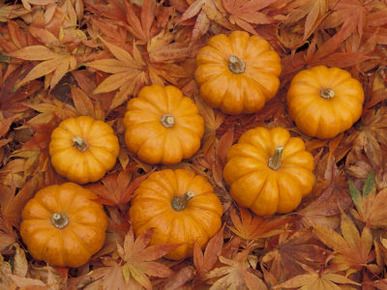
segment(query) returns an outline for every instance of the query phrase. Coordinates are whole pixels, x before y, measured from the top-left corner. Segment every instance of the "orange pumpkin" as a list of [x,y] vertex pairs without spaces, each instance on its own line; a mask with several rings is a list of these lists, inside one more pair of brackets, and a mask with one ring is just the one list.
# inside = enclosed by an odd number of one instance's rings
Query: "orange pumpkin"
[[129,150],[137,154],[139,158],[146,162],[153,164],[161,163],[164,164],[171,164],[178,163],[183,159],[191,158],[199,150],[204,130],[204,121],[195,104],[190,98],[184,97],[181,91],[177,88],[173,86],[169,86],[163,87],[159,85],[152,85],[142,88],[137,97],[130,100],[127,105],[127,111],[124,117],[125,135],[125,140]]
[[193,247],[195,240],[203,248],[206,243],[221,227],[222,206],[220,201],[209,182],[203,177],[191,171],[182,169],[173,170],[169,169],[165,169],[151,174],[139,187],[136,191],[129,213],[131,223],[136,234],[138,236],[147,229],[154,228],[151,244],[162,244],[166,243],[179,244],[183,244],[165,256],[175,260],[184,258],[192,255]]
[[49,151],[52,165],[58,174],[67,178],[68,180],[83,184],[90,182],[94,182],[102,178],[106,172],[114,167],[119,153],[119,144],[118,139],[113,130],[108,124],[87,116],[82,116],[75,118],[69,118],[61,122],[52,132],[49,147]]
[[287,101],[290,115],[294,120],[298,128],[304,133],[310,136],[321,138],[332,138],[341,133],[349,129],[361,117],[364,98],[364,92],[360,82],[351,77],[350,73],[344,70],[335,67],[329,68],[322,66],[317,66],[310,69],[304,70],[296,74],[292,81],[287,94]]
[[291,137],[289,132],[286,129],[278,127],[270,130],[263,127],[258,127],[247,131],[241,136],[237,144],[233,145],[227,153],[227,161],[223,173],[225,181],[230,185],[230,190],[232,198],[240,205],[249,208],[257,215],[271,215],[277,212],[282,213],[286,213],[295,209],[300,203],[302,198],[310,193],[315,182],[315,178],[313,173],[314,165],[314,159],[311,153],[306,151],[304,143],[301,138],[295,137]]
[[247,32],[235,31],[228,35],[220,34],[212,37],[204,47],[200,49],[196,57],[196,65],[195,78],[200,88],[200,95],[212,108],[220,108],[223,112],[231,114],[258,112],[265,104],[270,99],[274,97],[278,90],[280,82],[278,78],[281,72],[281,68],[280,57],[271,47],[267,41],[257,36],[250,36]]
[[107,226],[107,217],[102,206],[94,201],[97,197],[92,191],[82,188],[80,185],[70,182],[59,185],[52,185],[44,188],[37,192],[33,198],[28,201],[22,212],[22,220],[20,228],[20,233],[23,240],[32,256],[38,260],[42,260],[51,265],[60,266],[78,267],[86,263],[90,258],[94,254],[101,248],[105,240],[105,233]]

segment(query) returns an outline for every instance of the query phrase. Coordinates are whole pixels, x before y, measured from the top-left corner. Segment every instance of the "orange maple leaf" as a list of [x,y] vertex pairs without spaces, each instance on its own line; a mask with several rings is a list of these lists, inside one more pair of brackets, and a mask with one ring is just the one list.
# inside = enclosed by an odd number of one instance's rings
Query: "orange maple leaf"
[[101,39],[108,49],[114,55],[115,59],[103,59],[90,62],[85,64],[86,66],[105,72],[113,74],[102,81],[94,91],[94,94],[110,92],[115,90],[119,90],[115,95],[110,107],[111,110],[126,102],[130,95],[137,94],[143,85],[150,83],[144,70],[144,63],[135,43],[133,46],[133,56],[127,51],[113,44],[107,42]]
[[271,218],[267,218],[256,216],[252,216],[250,212],[246,209],[242,207],[239,208],[240,214],[240,218],[236,213],[234,209],[231,209],[230,215],[233,225],[230,230],[243,239],[248,240],[257,240],[271,237],[283,232],[284,230],[280,228],[285,224],[295,219],[294,218],[284,217]]
[[269,16],[266,13],[258,11],[265,8],[277,0],[272,0],[262,1],[258,0],[244,1],[243,2],[236,0],[222,0],[222,4],[224,9],[230,14],[229,19],[230,22],[237,25],[252,34],[257,34],[252,24],[268,24],[273,22],[274,20]]
[[17,83],[16,89],[31,81],[46,75],[45,84],[46,90],[49,86],[52,90],[67,72],[77,69],[77,61],[75,57],[69,53],[57,53],[53,51],[45,46],[41,45],[31,45],[23,48],[17,51],[9,53],[7,55],[25,60],[32,61],[42,61],[37,65],[32,68],[24,78]]
[[386,210],[387,202],[387,188],[382,189],[381,191],[377,193],[376,190],[374,171],[372,171],[365,182],[362,193],[358,190],[353,182],[349,180],[350,193],[356,208],[351,210],[352,215],[357,219],[365,223],[369,227],[375,228],[387,226],[387,214]]
[[128,202],[133,196],[134,192],[143,180],[147,178],[149,174],[140,175],[140,176],[136,178],[131,174],[125,171],[121,171],[118,173],[105,176],[101,181],[101,183],[96,183],[87,187],[97,194],[97,195],[103,199],[102,202],[103,204],[114,205],[124,204]]
[[360,286],[362,285],[342,275],[338,274],[334,271],[327,269],[320,271],[316,271],[312,269],[306,267],[307,273],[308,274],[304,274],[292,277],[292,278],[278,285],[274,286],[274,289],[291,288],[303,289],[324,290],[328,289],[333,290],[339,290],[343,288],[338,285],[346,284]]
[[247,248],[237,253],[233,260],[219,255],[219,261],[224,265],[214,269],[204,276],[208,280],[207,283],[212,283],[211,289],[249,289],[266,290],[267,288],[266,284],[256,275],[255,270],[258,258],[254,255],[250,255],[251,249]]
[[350,274],[353,271],[357,271],[365,267],[373,267],[369,263],[373,261],[375,257],[373,252],[371,252],[373,241],[371,230],[367,227],[363,228],[361,235],[352,220],[344,213],[341,214],[341,229],[342,235],[331,228],[318,225],[314,227],[314,232],[321,241],[330,248],[334,250],[334,256],[332,263],[337,270],[347,270]]
[[149,229],[142,234],[135,240],[132,229],[128,232],[125,238],[124,245],[117,244],[118,253],[121,261],[118,262],[111,258],[105,258],[104,263],[106,267],[98,268],[89,275],[93,278],[95,285],[100,286],[104,289],[152,289],[152,285],[149,276],[160,277],[164,278],[172,275],[173,271],[163,264],[155,261],[163,256],[178,246],[169,244],[155,245],[148,246],[150,242],[153,230]]
[[288,279],[296,275],[304,274],[305,272],[304,266],[317,270],[320,269],[321,264],[323,264],[326,258],[327,250],[321,246],[323,245],[314,239],[312,231],[309,229],[302,229],[296,232],[286,231],[279,235],[278,240],[278,244],[271,248],[263,257],[261,261],[262,268],[269,269],[272,276],[279,281],[283,281],[283,279]]

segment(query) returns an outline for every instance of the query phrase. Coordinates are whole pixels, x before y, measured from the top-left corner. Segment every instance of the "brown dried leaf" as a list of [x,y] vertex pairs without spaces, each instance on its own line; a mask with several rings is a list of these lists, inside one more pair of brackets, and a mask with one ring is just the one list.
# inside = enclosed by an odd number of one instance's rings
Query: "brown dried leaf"
[[297,288],[304,289],[323,290],[328,289],[337,290],[344,289],[338,285],[348,284],[353,285],[359,286],[362,285],[344,276],[330,270],[319,271],[319,272],[309,269],[308,274],[299,275],[292,278],[280,284],[275,286],[274,289],[285,288]]
[[318,225],[314,227],[314,232],[320,240],[330,248],[334,250],[335,257],[333,258],[332,263],[338,271],[353,269],[357,271],[366,266],[375,258],[371,250],[373,243],[372,233],[369,228],[365,227],[362,231],[360,235],[358,230],[355,225],[345,213],[342,213],[341,218],[341,228],[342,236],[331,228],[324,227]]
[[101,203],[109,205],[115,205],[124,204],[128,202],[133,197],[133,193],[141,183],[141,182],[147,178],[148,174],[145,174],[133,179],[133,175],[131,173],[124,171],[120,171],[120,172],[105,176],[101,181],[101,183],[97,183],[89,185],[88,188],[97,194],[102,199]]
[[305,273],[304,265],[312,269],[316,270],[320,269],[320,265],[325,262],[326,249],[322,247],[320,243],[314,239],[313,234],[310,229],[303,229],[296,232],[285,232],[281,234],[278,239],[278,244],[266,254],[263,257],[261,261],[262,266],[269,270],[272,275],[279,281],[303,274]]
[[205,278],[213,285],[209,288],[213,290],[228,289],[247,289],[266,290],[267,288],[266,284],[257,276],[252,272],[256,265],[257,257],[249,254],[251,250],[247,248],[236,255],[234,259],[229,259],[223,256],[220,256],[219,259],[224,266],[215,268],[212,271],[205,275]]
[[257,216],[252,216],[250,212],[246,209],[239,206],[240,218],[232,207],[230,215],[233,225],[230,229],[233,233],[246,240],[256,240],[268,238],[280,234],[285,230],[280,228],[287,223],[291,222],[295,218],[284,217],[280,217],[268,218]]

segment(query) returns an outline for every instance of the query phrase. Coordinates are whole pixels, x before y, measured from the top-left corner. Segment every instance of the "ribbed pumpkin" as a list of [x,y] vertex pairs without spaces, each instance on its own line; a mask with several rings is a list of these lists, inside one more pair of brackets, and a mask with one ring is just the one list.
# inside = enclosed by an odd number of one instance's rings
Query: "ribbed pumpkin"
[[278,78],[281,72],[280,56],[274,51],[266,40],[257,36],[250,36],[247,32],[239,31],[235,31],[228,35],[222,34],[215,35],[208,41],[207,45],[200,49],[196,57],[196,65],[195,78],[200,88],[200,95],[211,107],[221,109],[223,112],[231,114],[258,112],[265,104],[269,100],[274,97],[278,90],[280,82]]
[[137,154],[139,158],[146,162],[153,164],[174,164],[191,157],[199,150],[204,130],[204,121],[198,110],[197,106],[190,98],[183,96],[182,92],[177,88],[173,86],[169,86],[163,87],[159,85],[153,85],[142,88],[137,97],[130,100],[127,105],[127,111],[124,117],[125,135],[125,140],[129,150]]
[[78,267],[86,263],[90,258],[94,254],[101,248],[105,240],[105,233],[107,226],[107,217],[102,206],[94,201],[97,197],[92,191],[85,189],[80,185],[70,182],[59,185],[52,185],[44,188],[37,192],[33,198],[28,201],[22,212],[22,220],[20,228],[20,234],[30,253],[35,259],[44,261],[50,265],[61,266]]
[[304,133],[310,136],[321,138],[332,138],[341,133],[349,129],[361,117],[364,98],[364,92],[362,86],[359,81],[352,77],[350,73],[344,70],[335,67],[329,68],[322,66],[317,66],[310,69],[304,70],[296,74],[292,81],[287,94],[287,101],[290,115],[294,120],[298,128]]
[[313,173],[314,165],[314,159],[311,153],[306,151],[304,142],[301,138],[295,137],[291,137],[289,132],[283,128],[277,127],[269,130],[263,127],[258,127],[247,131],[241,136],[237,144],[233,145],[227,153],[227,161],[223,173],[225,181],[230,185],[230,190],[232,198],[240,205],[249,208],[257,215],[271,215],[277,212],[282,213],[287,213],[295,209],[300,203],[302,198],[310,193],[315,182],[315,178]]
[[74,118],[69,118],[62,121],[52,132],[49,147],[49,151],[52,165],[58,174],[65,177],[69,180],[82,184],[90,182],[94,182],[102,178],[108,170],[113,168],[119,153],[119,144],[118,139],[110,125],[102,121],[94,119],[88,116],[81,116]]
[[221,227],[222,206],[220,201],[209,182],[203,176],[197,175],[190,170],[180,169],[175,170],[165,169],[151,174],[139,187],[135,192],[135,197],[132,201],[131,207],[129,213],[131,223],[137,236],[144,232],[146,229],[154,228],[151,244],[162,244],[166,243],[179,244],[183,244],[165,256],[168,258],[176,260],[191,256],[194,243],[196,240],[202,248],[206,243]]

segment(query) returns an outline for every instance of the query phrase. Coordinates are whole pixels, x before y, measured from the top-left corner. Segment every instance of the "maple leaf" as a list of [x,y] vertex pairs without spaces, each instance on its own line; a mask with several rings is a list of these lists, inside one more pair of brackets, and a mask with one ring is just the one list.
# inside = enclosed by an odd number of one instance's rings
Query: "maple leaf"
[[317,272],[310,268],[306,268],[308,273],[296,276],[278,285],[274,286],[274,289],[285,288],[311,289],[316,290],[323,290],[327,289],[334,290],[339,290],[343,288],[338,285],[347,284],[358,286],[362,285],[346,277],[328,269],[322,270],[324,271]]
[[118,253],[122,261],[118,262],[112,259],[106,259],[104,264],[110,267],[97,268],[90,276],[104,289],[152,289],[152,285],[148,276],[160,277],[164,278],[172,275],[173,271],[163,264],[155,261],[174,249],[179,246],[170,244],[154,245],[148,246],[151,240],[153,229],[148,229],[135,240],[133,231],[131,229],[126,235],[124,245],[117,244]]
[[257,261],[257,257],[249,254],[251,249],[247,248],[238,253],[234,259],[230,259],[223,256],[219,256],[219,261],[225,266],[218,267],[214,269],[204,276],[208,280],[215,280],[215,282],[207,281],[213,285],[209,288],[213,290],[228,289],[254,289],[261,290],[267,289],[266,285],[252,270],[256,268]]
[[[379,109],[372,110],[362,118],[359,131],[350,136],[353,146],[346,159],[346,168],[351,176],[365,179],[369,173],[371,166],[375,171],[376,182],[379,188],[385,187],[386,184],[383,185],[383,176],[385,169],[385,163],[384,144],[387,144],[387,138],[385,133],[387,126],[387,110],[384,106]],[[368,164],[370,165],[368,170],[364,170],[364,166]]]
[[225,19],[222,13],[218,9],[217,5],[215,4],[216,0],[197,0],[193,1],[189,1],[190,5],[184,12],[181,17],[176,24],[177,25],[191,19],[196,16],[195,24],[192,29],[191,38],[192,43],[198,39],[205,34],[209,29],[212,21],[214,20],[220,23],[224,26],[232,29],[232,25]]
[[71,97],[74,103],[74,107],[77,109],[79,117],[80,116],[89,116],[95,118],[96,120],[100,120],[104,121],[105,117],[105,113],[101,107],[94,104],[90,97],[88,97],[86,93],[81,89],[77,87],[72,85],[71,88]]
[[302,229],[296,232],[287,231],[279,235],[278,240],[278,244],[273,247],[268,253],[264,255],[261,261],[262,268],[268,269],[277,281],[283,281],[283,279],[288,279],[296,275],[304,274],[305,272],[304,266],[306,266],[316,270],[320,268],[320,265],[324,263],[325,259],[326,251],[319,242],[314,239],[312,231],[309,229]]
[[275,0],[262,1],[258,0],[243,1],[243,2],[236,0],[222,0],[222,4],[224,9],[230,14],[229,21],[233,24],[235,24],[254,35],[258,34],[257,33],[252,25],[253,24],[269,24],[273,22],[273,19],[264,13],[258,11],[267,7],[277,1]]
[[68,71],[71,71],[77,68],[77,61],[74,56],[68,53],[61,54],[57,53],[42,45],[31,45],[14,52],[8,53],[8,55],[13,57],[31,61],[43,61],[30,70],[28,73],[16,86],[16,89],[31,81],[46,75],[45,87],[47,89],[49,86],[52,90],[61,79]]
[[358,190],[352,180],[349,180],[350,193],[356,208],[351,210],[352,215],[357,219],[365,223],[366,223],[367,227],[377,228],[378,227],[387,227],[387,215],[386,211],[387,201],[387,188],[384,189],[377,193],[376,192],[376,186],[375,181],[374,172],[372,171],[365,182],[362,193]]
[[252,216],[250,212],[246,209],[242,207],[239,207],[240,217],[236,214],[235,209],[231,209],[230,215],[233,225],[230,229],[231,231],[243,239],[248,240],[256,240],[268,238],[274,236],[283,232],[283,229],[280,229],[280,227],[295,219],[286,217],[272,218],[266,218],[258,216]]
[[141,9],[140,18],[138,18],[135,12],[133,5],[129,0],[124,2],[126,9],[127,14],[126,15],[127,25],[124,25],[130,33],[138,39],[146,42],[150,40],[158,32],[158,28],[154,25],[155,11],[155,1],[151,0],[144,0]]
[[342,235],[341,235],[331,228],[320,226],[318,225],[314,227],[314,232],[321,241],[330,248],[334,250],[334,256],[332,263],[337,270],[357,271],[364,267],[371,266],[373,265],[368,265],[374,258],[374,254],[371,250],[373,242],[372,234],[370,230],[367,226],[362,230],[361,235],[356,227],[349,217],[344,213],[341,214],[341,229]]
[[50,100],[46,98],[41,98],[42,102],[37,104],[24,103],[25,106],[30,108],[36,111],[41,112],[32,118],[27,122],[29,125],[33,125],[50,124],[57,119],[62,120],[72,117],[76,117],[77,113],[76,109],[70,105],[62,102],[56,99]]
[[203,280],[205,275],[209,272],[214,269],[222,250],[224,240],[223,236],[224,232],[224,226],[208,241],[205,250],[203,254],[201,249],[199,245],[196,241],[193,248],[193,262],[196,269],[195,283],[197,283],[202,280]]
[[[302,45],[315,31],[317,27],[324,18],[328,10],[328,0],[318,0],[316,1],[308,1],[304,2],[300,1],[300,6],[292,10],[281,23],[278,34],[281,41],[286,47],[293,49],[297,47]],[[304,26],[304,29],[300,28],[300,26]],[[304,31],[301,36],[302,30]]]
[[330,149],[330,153],[326,154],[322,159],[317,159],[315,162],[316,166],[315,173],[318,178],[313,191],[316,194],[317,198],[303,208],[296,212],[302,216],[301,223],[306,227],[312,226],[317,224],[335,228],[339,222],[338,216],[341,210],[345,210],[350,207],[352,202],[350,197],[346,178],[342,169],[337,166],[332,149]]
[[100,183],[89,185],[88,188],[96,193],[100,197],[102,198],[102,203],[104,204],[113,205],[124,204],[128,202],[133,196],[134,192],[141,183],[141,182],[147,178],[149,174],[145,174],[133,179],[134,175],[125,171],[121,171],[118,173],[109,175],[103,178]]
[[145,73],[143,70],[144,63],[140,54],[135,44],[133,46],[133,56],[127,51],[113,44],[107,42],[101,39],[108,49],[115,57],[115,59],[103,59],[90,62],[85,64],[86,66],[105,72],[113,74],[102,81],[94,91],[94,94],[110,92],[118,89],[118,91],[115,95],[110,107],[111,110],[126,102],[130,95],[134,95],[137,94],[141,87],[149,82]]

